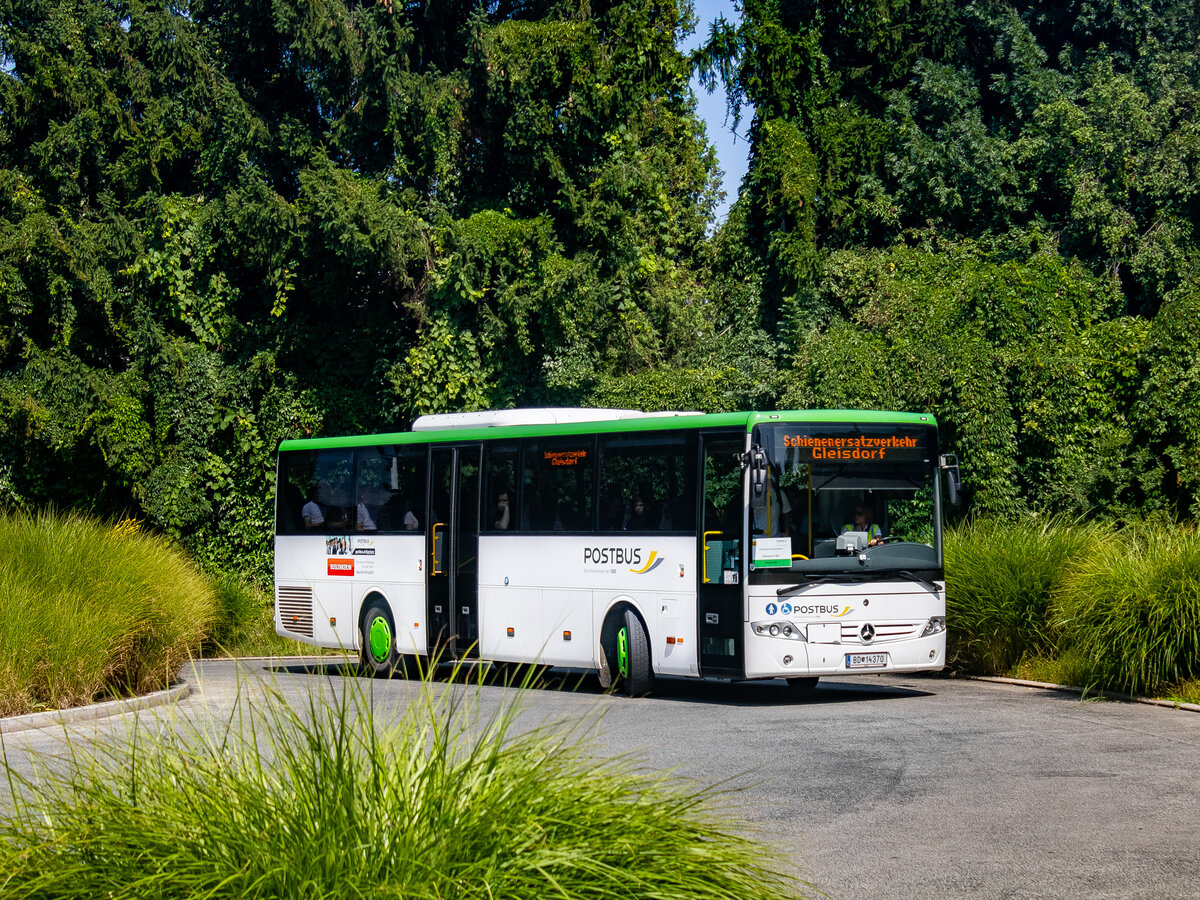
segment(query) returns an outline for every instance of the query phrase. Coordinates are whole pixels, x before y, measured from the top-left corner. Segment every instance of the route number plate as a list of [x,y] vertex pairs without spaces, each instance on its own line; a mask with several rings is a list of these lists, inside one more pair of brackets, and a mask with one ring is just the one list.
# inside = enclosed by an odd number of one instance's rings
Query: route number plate
[[846,653],[846,668],[861,668],[884,667],[888,664],[888,654],[885,652],[881,653]]

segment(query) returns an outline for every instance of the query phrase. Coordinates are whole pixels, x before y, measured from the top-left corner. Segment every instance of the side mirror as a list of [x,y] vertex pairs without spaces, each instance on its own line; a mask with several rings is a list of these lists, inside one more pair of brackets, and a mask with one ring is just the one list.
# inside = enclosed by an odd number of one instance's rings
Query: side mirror
[[951,505],[958,506],[961,502],[961,491],[962,483],[958,460],[956,454],[944,454],[939,457],[939,468],[946,472],[947,478],[948,498]]
[[767,479],[767,466],[766,455],[762,448],[756,445],[750,451],[748,455],[748,462],[750,469],[750,506],[755,509],[765,509],[767,501],[766,483]]

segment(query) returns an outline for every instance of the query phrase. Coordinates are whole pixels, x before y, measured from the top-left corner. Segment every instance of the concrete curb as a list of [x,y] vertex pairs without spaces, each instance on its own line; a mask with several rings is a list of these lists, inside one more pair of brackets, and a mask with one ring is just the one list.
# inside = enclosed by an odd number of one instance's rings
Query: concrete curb
[[1064,685],[1020,679],[988,676],[966,676],[966,680],[980,681],[1032,688],[1058,691],[1127,702],[1133,702],[1191,712],[1200,712],[1200,705],[1196,704],[1149,698],[1102,690],[1085,689],[1077,686]]
[[25,730],[65,726],[118,715],[177,702],[189,696],[193,688],[191,683],[184,681],[168,689],[137,697],[121,699],[66,709],[32,713],[13,717],[0,718],[0,735]]

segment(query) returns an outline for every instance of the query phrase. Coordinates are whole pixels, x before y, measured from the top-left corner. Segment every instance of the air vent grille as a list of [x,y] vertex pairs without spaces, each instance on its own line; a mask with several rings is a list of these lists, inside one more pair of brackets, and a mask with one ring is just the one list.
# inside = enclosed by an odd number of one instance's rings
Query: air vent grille
[[289,632],[313,638],[313,592],[311,587],[287,586],[277,586],[277,607],[282,627]]

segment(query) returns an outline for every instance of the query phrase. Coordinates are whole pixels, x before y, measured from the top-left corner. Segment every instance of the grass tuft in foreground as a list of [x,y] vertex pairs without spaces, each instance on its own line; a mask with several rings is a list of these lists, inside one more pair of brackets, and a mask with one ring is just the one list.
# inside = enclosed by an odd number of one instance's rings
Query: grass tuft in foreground
[[0,715],[11,715],[52,707],[68,707],[107,697],[141,693],[166,687],[198,645],[205,625],[215,602],[208,581],[185,556],[128,520],[114,525],[75,514],[0,514]]
[[709,795],[639,768],[626,757],[598,759],[575,729],[550,727],[518,732],[515,705],[490,716],[481,715],[479,689],[426,682],[406,710],[378,709],[355,680],[336,684],[337,699],[314,699],[298,713],[275,697],[242,704],[232,722],[217,734],[171,732],[99,749],[90,759],[73,753],[65,770],[43,782],[14,784],[16,814],[0,825],[0,894],[8,898],[280,898],[660,898],[664,900],[768,900],[794,896],[799,885],[780,873],[766,850],[736,833]]

